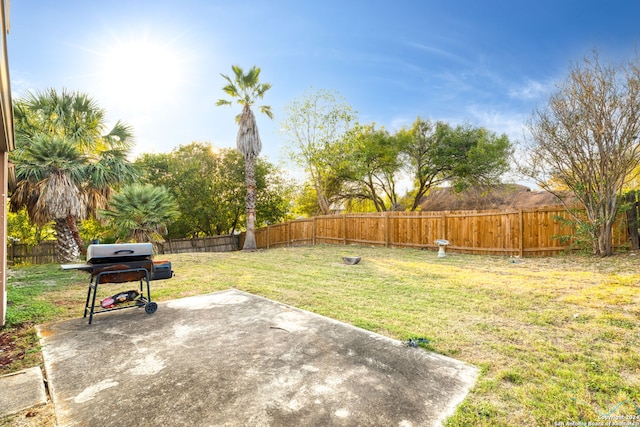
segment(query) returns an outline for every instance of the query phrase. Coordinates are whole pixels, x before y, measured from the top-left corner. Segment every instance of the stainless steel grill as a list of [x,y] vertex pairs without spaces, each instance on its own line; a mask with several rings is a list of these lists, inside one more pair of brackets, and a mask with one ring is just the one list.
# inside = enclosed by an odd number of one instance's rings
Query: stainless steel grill
[[[151,314],[157,310],[157,304],[151,300],[150,280],[168,279],[174,275],[169,261],[152,261],[153,248],[151,243],[127,243],[125,244],[97,244],[89,245],[87,252],[87,264],[65,264],[61,267],[66,270],[75,269],[90,273],[90,279],[84,311],[84,317],[89,316],[88,324],[92,323],[94,314],[107,312],[129,308],[144,308],[146,313]],[[122,292],[111,297],[107,303],[96,306],[96,299],[99,285],[111,283],[122,283],[139,281],[139,289]],[[127,295],[123,298],[113,298],[121,295]]]

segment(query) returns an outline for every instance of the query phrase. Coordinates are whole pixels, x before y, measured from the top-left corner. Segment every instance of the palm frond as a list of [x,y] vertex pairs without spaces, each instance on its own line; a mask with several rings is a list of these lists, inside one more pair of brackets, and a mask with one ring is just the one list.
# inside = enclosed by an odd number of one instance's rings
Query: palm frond
[[272,106],[260,106],[259,108],[260,112],[264,114],[271,119],[275,118],[274,117],[271,107]]
[[240,92],[236,86],[237,85],[231,84],[222,88],[223,91],[233,98],[241,97],[240,96]]
[[98,215],[111,221],[112,228],[118,231],[120,240],[162,242],[162,233],[166,233],[166,224],[176,218],[180,214],[173,198],[164,187],[156,187],[148,185],[133,184],[122,188],[121,192],[114,194],[110,201],[108,210],[99,210]]
[[256,90],[256,96],[259,98],[263,98],[265,92],[271,89],[271,84],[267,83],[262,83],[264,84],[259,85]]
[[234,77],[236,82],[239,82],[243,80],[244,73],[242,68],[240,66],[236,65],[232,65],[232,70],[234,73]]
[[52,137],[38,133],[31,141],[32,142],[21,150],[18,157],[14,158],[16,162],[16,178],[19,180],[29,180],[33,181],[41,180],[54,173],[64,173],[68,175],[73,179],[77,181],[81,181],[81,176],[84,171],[85,161],[72,142],[56,137]]
[[118,120],[112,129],[105,135],[102,138],[105,144],[107,150],[117,149],[124,150],[128,150],[132,149],[135,143],[135,140],[133,128],[120,120]]
[[[237,65],[232,65],[233,79],[224,74],[220,75],[225,79],[227,83],[221,90],[237,102],[244,107],[253,105],[257,99],[262,98],[266,92],[271,88],[271,84],[267,83],[259,84],[259,77],[262,69],[254,66],[245,73],[241,67]],[[270,118],[274,118],[270,107],[260,107],[260,111],[266,114]],[[231,105],[233,101],[221,99],[216,102],[216,106]],[[241,114],[236,119],[236,123],[240,123]]]
[[258,84],[260,72],[260,68],[253,66],[246,74],[242,76],[241,80],[244,88],[248,89],[253,88],[257,88]]

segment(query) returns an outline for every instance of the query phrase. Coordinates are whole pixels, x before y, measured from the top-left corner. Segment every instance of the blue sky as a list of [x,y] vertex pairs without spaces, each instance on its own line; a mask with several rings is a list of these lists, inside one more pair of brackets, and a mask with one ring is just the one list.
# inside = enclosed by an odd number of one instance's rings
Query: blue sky
[[273,84],[263,103],[272,106],[276,119],[257,116],[265,154],[272,163],[281,160],[284,138],[278,131],[285,105],[311,90],[326,89],[337,91],[357,112],[360,123],[376,123],[392,131],[411,124],[418,117],[484,126],[498,133],[506,133],[514,140],[523,138],[523,126],[534,108],[544,105],[556,83],[566,76],[569,65],[598,48],[602,58],[615,61],[633,57],[640,33],[640,2],[613,0],[501,0],[340,0],[307,1],[301,0],[201,0],[118,0],[100,1],[74,0],[12,0],[10,13],[11,25],[8,41],[11,80],[14,99],[29,91],[50,88],[80,90],[94,97],[114,123],[118,118],[134,127],[137,152],[166,152],[193,141],[210,142],[217,147],[235,147],[236,126],[233,118],[241,107],[215,107],[216,100],[223,97],[221,73],[230,74],[232,63],[247,69],[255,64],[262,69],[261,80]]

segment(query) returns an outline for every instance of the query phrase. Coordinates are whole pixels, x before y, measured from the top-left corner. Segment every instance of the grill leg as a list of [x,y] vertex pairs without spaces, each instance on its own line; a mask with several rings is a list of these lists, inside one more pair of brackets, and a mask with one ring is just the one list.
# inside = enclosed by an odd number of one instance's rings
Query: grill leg
[[95,304],[98,286],[99,281],[101,274],[100,272],[96,277],[93,286],[93,295],[92,299],[90,312],[89,321],[88,323],[91,324],[92,322],[93,317],[95,308]]
[[[147,294],[147,298],[149,302],[151,302],[150,285],[150,275],[148,271],[147,270],[145,281],[146,279]],[[141,284],[142,286],[142,281]]]
[[[87,312],[89,312],[89,324],[93,323],[92,322],[93,316],[95,309],[95,303],[99,278],[100,274],[90,280],[89,287],[85,304],[84,313],[83,317],[87,317]],[[91,304],[89,307],[89,301],[91,298]]]
[[87,296],[84,308],[84,313],[83,317],[86,317],[87,315],[87,311],[89,306],[89,302],[91,294],[93,281],[93,277],[92,279],[91,277],[88,289]]

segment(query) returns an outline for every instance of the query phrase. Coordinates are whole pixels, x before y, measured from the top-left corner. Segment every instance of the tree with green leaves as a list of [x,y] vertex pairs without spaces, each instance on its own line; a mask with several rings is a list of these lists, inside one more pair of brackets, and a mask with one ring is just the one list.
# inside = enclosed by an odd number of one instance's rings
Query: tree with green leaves
[[78,221],[92,215],[105,205],[114,188],[135,178],[137,173],[127,158],[133,143],[131,128],[119,121],[109,131],[106,126],[106,114],[91,97],[81,92],[71,92],[64,90],[60,93],[53,89],[41,92],[31,93],[15,102],[14,109],[16,136],[16,150],[11,153],[11,160],[16,166],[16,187],[11,196],[11,208],[14,212],[26,207],[31,221],[40,226],[53,221],[57,240],[57,252],[60,262],[69,262],[77,259],[84,246],[78,230]]
[[398,139],[403,141],[401,155],[405,169],[413,178],[414,182],[409,209],[413,211],[417,209],[423,197],[432,188],[438,185],[449,184],[458,192],[472,186],[489,187],[499,182],[501,178],[509,169],[509,159],[513,151],[511,143],[505,134],[499,135],[484,128],[467,125],[460,125],[453,127],[443,122],[433,122],[418,117],[410,129],[403,129],[397,133]]
[[34,246],[46,241],[55,241],[56,237],[53,225],[49,223],[43,226],[39,226],[33,223],[29,218],[26,208],[23,208],[16,212],[7,212],[7,231],[8,239],[14,243],[20,243]]
[[534,111],[528,125],[531,137],[523,146],[524,160],[520,165],[520,171],[526,176],[533,179],[542,188],[555,194],[562,199],[559,189],[569,189],[585,208],[586,218],[569,209],[578,227],[589,232],[592,240],[593,254],[606,257],[613,253],[612,240],[613,225],[619,211],[622,192],[626,182],[633,177],[632,172],[640,166],[640,57],[621,63],[601,63],[598,53],[594,53],[572,66],[566,79],[562,82],[545,107]]
[[[235,65],[231,67],[234,73],[233,79],[226,75],[221,74],[228,84],[222,90],[233,99],[223,99],[217,100],[217,105],[231,105],[233,100],[243,106],[240,115],[236,117],[239,127],[236,141],[238,150],[243,156],[245,163],[245,182],[247,190],[246,197],[246,233],[243,250],[256,250],[255,229],[256,214],[255,210],[256,200],[255,162],[260,153],[262,146],[255,117],[251,108],[258,99],[262,99],[266,91],[272,87],[269,83],[260,83],[259,78],[261,70],[254,65],[246,74],[239,66]],[[273,119],[273,114],[270,106],[259,106],[259,111]]]
[[[244,161],[240,153],[233,149],[217,149],[208,143],[193,143],[180,146],[168,153],[153,154],[145,153],[136,162],[142,173],[142,181],[153,185],[167,187],[180,206],[181,216],[169,225],[169,236],[177,238],[184,237],[198,237],[234,233],[244,218],[246,190],[244,175]],[[256,220],[256,226],[280,221],[287,214],[289,205],[288,184],[277,167],[258,157],[255,164],[256,194],[256,209],[262,213]]]
[[151,185],[131,184],[122,187],[120,191],[112,195],[107,209],[97,212],[100,218],[109,220],[110,229],[120,242],[135,242],[139,243],[148,242],[155,244],[164,242],[163,235],[167,233],[167,225],[179,215],[179,211],[176,202],[165,187],[155,187]]
[[404,140],[397,138],[383,128],[376,129],[375,124],[368,125],[357,125],[346,135],[342,150],[345,154],[337,167],[340,175],[344,182],[343,198],[349,200],[369,200],[373,205],[376,211],[381,212],[398,208],[398,199],[396,185],[402,166],[400,155]]
[[291,219],[292,199],[293,199],[294,187],[290,179],[286,178],[281,169],[275,165],[263,159],[258,159],[256,166],[256,181],[258,192],[256,202],[257,209],[261,212],[260,218],[256,220],[256,225],[260,227],[281,222],[287,219]]
[[[241,173],[235,171],[228,176],[223,176],[220,152],[215,152],[211,144],[194,142],[186,145],[181,145],[169,153],[151,154],[143,154],[136,162],[143,174],[143,181],[153,185],[166,187],[175,198],[181,208],[181,216],[169,225],[169,236],[174,237],[195,237],[210,236],[227,233],[229,229],[229,224],[234,222],[242,210],[244,203],[242,198],[244,187]],[[228,188],[220,189],[221,180],[234,180],[233,189]],[[239,168],[241,162],[240,155],[236,152]]]
[[325,90],[319,90],[305,94],[302,98],[293,100],[286,108],[286,116],[281,125],[281,129],[288,139],[290,157],[306,170],[309,180],[315,191],[318,209],[321,214],[331,214],[331,207],[340,197],[341,185],[336,173],[336,161],[340,156],[343,149],[342,144],[346,134],[351,128],[355,119],[355,114],[352,110],[336,92]]
[[423,197],[428,193],[431,188],[444,182],[448,177],[444,167],[438,163],[434,155],[435,147],[440,144],[444,129],[449,126],[442,122],[433,123],[429,120],[422,120],[419,116],[409,129],[401,129],[398,133],[399,138],[404,141],[404,147],[402,155],[405,171],[410,175],[414,183],[413,189],[409,192],[410,200],[409,210],[414,211],[418,208]]

